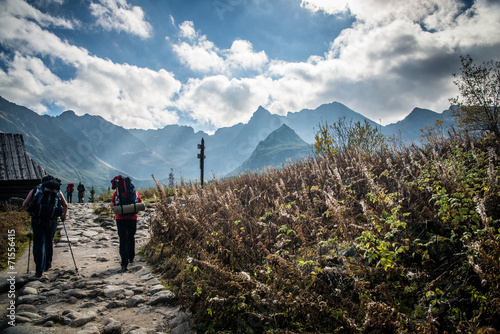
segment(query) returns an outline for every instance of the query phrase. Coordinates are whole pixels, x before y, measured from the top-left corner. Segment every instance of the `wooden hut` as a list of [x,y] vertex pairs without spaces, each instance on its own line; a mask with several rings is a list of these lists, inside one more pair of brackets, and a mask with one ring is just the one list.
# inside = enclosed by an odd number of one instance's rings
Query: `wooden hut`
[[41,179],[46,173],[42,167],[41,167],[28,156],[25,148],[23,136],[20,134],[12,134],[0,133],[0,201],[6,201],[13,197],[25,198],[31,189],[35,188],[41,181]]

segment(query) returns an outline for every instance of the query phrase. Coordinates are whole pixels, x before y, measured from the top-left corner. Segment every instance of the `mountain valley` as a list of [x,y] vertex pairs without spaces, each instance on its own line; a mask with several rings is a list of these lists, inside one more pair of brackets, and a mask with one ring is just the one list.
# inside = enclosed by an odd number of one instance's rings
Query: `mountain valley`
[[384,135],[396,135],[400,133],[409,142],[419,142],[420,130],[426,126],[433,126],[436,120],[443,120],[445,127],[453,126],[454,122],[449,110],[439,114],[431,110],[416,108],[404,119],[396,123],[382,126],[366,118],[338,102],[322,105],[313,110],[305,109],[298,112],[290,112],[285,116],[273,114],[259,106],[247,124],[239,123],[230,127],[220,128],[212,135],[200,131],[196,132],[192,127],[181,125],[168,125],[161,129],[140,130],[136,129],[125,129],[110,122],[99,116],[85,115],[79,116],[73,111],[66,111],[55,117],[39,114],[10,102],[0,96],[0,131],[7,133],[19,133],[23,135],[28,154],[48,172],[57,176],[65,182],[84,183],[89,190],[92,185],[98,193],[107,189],[110,181],[116,174],[124,174],[133,178],[137,186],[153,185],[152,175],[164,183],[172,170],[176,181],[182,178],[186,181],[199,179],[200,175],[197,146],[203,137],[205,141],[205,179],[224,177],[239,172],[258,170],[266,166],[276,166],[312,154],[311,146],[319,124],[333,124],[343,117],[350,123],[367,121],[373,126],[377,126]]

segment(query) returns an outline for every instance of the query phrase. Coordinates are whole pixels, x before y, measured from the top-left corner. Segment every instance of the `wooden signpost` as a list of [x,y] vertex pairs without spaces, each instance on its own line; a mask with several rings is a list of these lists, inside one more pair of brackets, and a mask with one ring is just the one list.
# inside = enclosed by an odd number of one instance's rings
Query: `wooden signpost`
[[202,138],[201,143],[202,144],[198,144],[198,149],[200,149],[200,153],[198,155],[198,159],[200,159],[201,181],[201,186],[203,189],[204,183],[204,160],[206,157],[204,154],[205,147],[204,142],[204,138]]

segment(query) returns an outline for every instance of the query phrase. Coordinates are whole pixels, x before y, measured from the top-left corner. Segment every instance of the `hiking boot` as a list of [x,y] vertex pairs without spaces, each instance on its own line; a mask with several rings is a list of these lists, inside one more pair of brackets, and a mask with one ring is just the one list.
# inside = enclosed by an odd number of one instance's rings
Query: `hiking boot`
[[42,278],[42,272],[39,272],[35,273],[35,274],[28,277],[28,280],[32,281],[36,280],[40,280],[38,279]]
[[126,265],[122,265],[120,270],[118,271],[121,272],[126,272],[127,270],[127,266]]

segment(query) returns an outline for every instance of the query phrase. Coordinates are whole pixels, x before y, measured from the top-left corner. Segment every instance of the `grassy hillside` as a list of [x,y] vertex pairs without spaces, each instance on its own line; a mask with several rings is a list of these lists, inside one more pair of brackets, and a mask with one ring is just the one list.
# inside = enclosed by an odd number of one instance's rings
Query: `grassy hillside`
[[194,183],[177,187],[174,201],[168,205],[165,197],[158,206],[158,215],[152,222],[152,238],[145,251],[163,277],[177,294],[181,302],[194,313],[199,330],[208,332],[331,333],[473,333],[491,328],[500,329],[500,162],[499,138],[472,138],[457,133],[444,137],[433,132],[427,134],[423,147],[399,147],[373,153],[345,151],[324,159],[311,159],[287,166],[282,170],[213,181],[203,189]]

